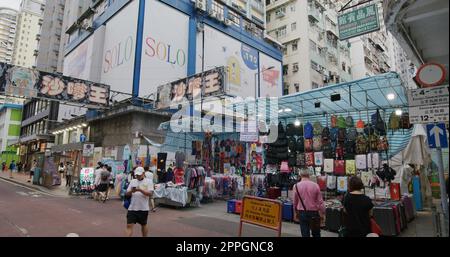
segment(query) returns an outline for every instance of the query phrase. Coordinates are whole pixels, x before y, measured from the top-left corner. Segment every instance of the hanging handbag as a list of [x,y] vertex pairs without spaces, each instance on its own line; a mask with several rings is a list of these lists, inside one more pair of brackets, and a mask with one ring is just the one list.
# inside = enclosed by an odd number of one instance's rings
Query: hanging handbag
[[314,155],[314,160],[315,166],[323,166],[323,152],[315,152]]
[[337,180],[337,191],[343,193],[343,192],[347,192],[348,184],[348,177],[344,176],[340,177],[338,177]]
[[335,160],[334,165],[334,174],[338,176],[344,176],[345,174],[345,161],[343,160]]
[[333,173],[334,171],[334,160],[332,159],[325,159],[324,162],[324,171],[327,173]]
[[306,153],[305,154],[305,158],[306,166],[310,167],[314,166],[315,162],[314,164],[314,152],[308,152]]
[[349,175],[355,175],[356,173],[356,165],[355,160],[346,160],[345,166],[346,174]]
[[[320,230],[320,224],[321,220],[319,215],[311,217],[310,222],[310,230],[314,231],[315,230]],[[300,195],[297,184],[295,187],[296,190],[295,190],[300,201],[304,210],[305,211],[307,212],[308,211]],[[300,210],[297,210],[298,216],[299,218],[300,216]]]
[[355,156],[356,168],[358,170],[366,170],[367,168],[367,155],[357,155]]
[[288,164],[288,162],[284,161],[281,163],[280,170],[280,172],[283,173],[289,173],[290,171]]

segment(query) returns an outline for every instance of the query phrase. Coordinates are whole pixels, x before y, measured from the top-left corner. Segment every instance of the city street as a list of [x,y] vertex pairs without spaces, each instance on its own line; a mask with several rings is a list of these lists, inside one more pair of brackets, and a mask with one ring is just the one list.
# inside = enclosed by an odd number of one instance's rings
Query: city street
[[[82,237],[124,237],[126,211],[119,200],[111,200],[105,203],[96,202],[85,197],[74,197],[70,198],[53,196],[4,180],[0,178],[0,236],[7,237],[63,237],[70,233],[75,233]],[[238,235],[239,221],[239,215],[226,214],[226,205],[224,201],[217,200],[213,203],[203,205],[199,208],[178,209],[159,207],[155,213],[150,213],[149,219],[150,229],[149,237],[234,237]],[[401,236],[433,236],[431,217],[428,213],[418,213],[416,220],[409,225],[408,229],[403,232]],[[244,225],[243,236],[261,237],[276,236],[274,232],[252,226]],[[283,222],[282,237],[296,237],[299,233],[298,224]],[[336,237],[337,234],[322,230],[322,237]],[[134,236],[139,236],[139,228],[135,227]]]

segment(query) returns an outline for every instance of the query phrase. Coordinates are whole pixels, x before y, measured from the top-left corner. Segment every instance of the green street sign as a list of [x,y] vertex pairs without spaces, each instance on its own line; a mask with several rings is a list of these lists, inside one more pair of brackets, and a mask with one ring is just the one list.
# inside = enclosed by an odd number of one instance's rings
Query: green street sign
[[340,41],[344,40],[380,30],[380,24],[377,5],[376,4],[372,4],[344,14],[338,16],[339,33]]

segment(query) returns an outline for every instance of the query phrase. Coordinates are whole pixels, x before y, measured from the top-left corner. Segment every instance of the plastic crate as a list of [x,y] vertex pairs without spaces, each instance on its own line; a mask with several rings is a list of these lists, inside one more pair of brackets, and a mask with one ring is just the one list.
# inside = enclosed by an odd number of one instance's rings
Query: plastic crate
[[227,203],[227,212],[230,213],[235,213],[236,211],[236,200],[232,199],[233,200],[228,200]]
[[241,214],[242,210],[242,200],[236,200],[235,203],[235,213],[237,214]]

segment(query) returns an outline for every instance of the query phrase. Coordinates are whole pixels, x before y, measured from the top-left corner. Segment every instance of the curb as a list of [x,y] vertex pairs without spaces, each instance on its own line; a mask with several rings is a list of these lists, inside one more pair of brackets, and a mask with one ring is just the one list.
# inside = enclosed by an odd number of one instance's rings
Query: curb
[[12,179],[1,177],[0,176],[0,180],[3,180],[11,183],[17,185],[24,187],[28,189],[38,191],[54,197],[65,198],[70,198],[70,196],[69,195],[65,196],[58,195],[48,191],[49,190],[45,190],[40,186],[32,185],[22,182]]

